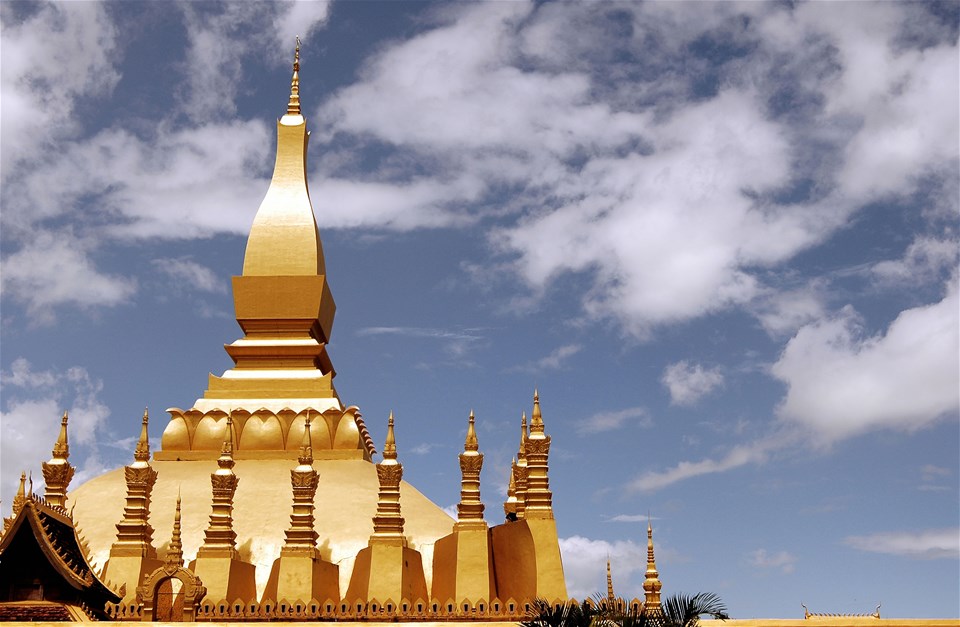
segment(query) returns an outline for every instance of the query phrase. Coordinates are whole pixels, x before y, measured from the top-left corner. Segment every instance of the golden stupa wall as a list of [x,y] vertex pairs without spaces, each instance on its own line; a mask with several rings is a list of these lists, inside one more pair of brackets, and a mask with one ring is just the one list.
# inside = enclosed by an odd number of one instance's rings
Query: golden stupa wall
[[358,407],[343,405],[332,382],[336,373],[327,349],[336,309],[327,277],[321,242],[306,181],[306,150],[309,137],[299,104],[299,61],[297,57],[286,114],[278,122],[277,158],[273,178],[248,236],[242,276],[233,277],[234,311],[243,336],[224,348],[235,364],[220,376],[211,374],[204,394],[188,409],[171,408],[158,451],[150,462],[145,416],[135,465],[94,478],[72,493],[77,520],[112,587],[125,590],[122,602],[111,608],[114,618],[134,620],[157,618],[172,607],[159,588],[144,590],[142,584],[167,581],[173,572],[188,573],[197,619],[250,618],[425,619],[512,619],[522,616],[536,597],[565,602],[566,591],[547,475],[548,446],[536,394],[529,436],[524,422],[521,450],[530,479],[514,497],[517,519],[489,528],[479,492],[482,463],[472,412],[461,460],[461,500],[456,521],[403,480],[391,414],[382,462],[372,463],[376,450]]

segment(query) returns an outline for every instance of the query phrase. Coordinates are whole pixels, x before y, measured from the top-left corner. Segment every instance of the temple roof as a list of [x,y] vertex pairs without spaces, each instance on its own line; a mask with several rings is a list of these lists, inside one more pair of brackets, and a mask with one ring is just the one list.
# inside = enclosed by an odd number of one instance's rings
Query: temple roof
[[13,573],[24,566],[19,560],[9,558],[10,553],[29,544],[34,544],[61,580],[71,588],[78,592],[78,596],[95,614],[102,614],[103,607],[106,602],[119,603],[121,596],[106,586],[96,575],[81,544],[72,518],[62,507],[52,506],[36,495],[28,495],[8,525],[0,541],[0,570],[13,569]]

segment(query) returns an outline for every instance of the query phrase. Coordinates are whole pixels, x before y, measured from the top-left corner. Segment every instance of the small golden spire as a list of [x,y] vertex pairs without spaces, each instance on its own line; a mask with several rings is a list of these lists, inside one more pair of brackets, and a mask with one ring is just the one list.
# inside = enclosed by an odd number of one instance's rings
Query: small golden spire
[[141,430],[138,442],[134,454],[135,460],[139,462],[148,462],[150,459],[150,454],[148,432],[148,410],[146,407],[143,412]]
[[531,434],[544,432],[544,426],[540,407],[538,391],[535,388],[534,399],[534,404],[531,417],[530,430]]
[[167,565],[181,567],[184,565],[181,535],[181,496],[178,489],[172,535],[165,561]]
[[69,456],[69,449],[67,435],[68,412],[64,410],[62,417],[60,430],[58,438],[53,448],[52,453],[53,458],[66,460]]
[[654,556],[654,546],[652,536],[652,524],[648,515],[648,547],[647,566],[643,588],[645,592],[644,612],[649,614],[662,612],[661,607],[660,591],[662,587],[662,583],[660,582]]
[[28,475],[29,487],[29,492],[27,496],[32,499],[34,492],[34,488],[32,476],[32,471],[30,471]]
[[611,567],[611,563],[608,555],[607,562],[607,600],[610,605],[611,609],[616,599],[614,592],[612,578]]
[[394,430],[394,416],[391,410],[388,420],[388,425],[383,454],[384,461],[391,460],[395,461],[397,458],[397,451]]
[[521,427],[521,433],[520,442],[517,459],[519,464],[525,465],[526,454],[525,447],[528,436],[527,423],[527,417],[525,411],[522,412]]
[[218,461],[219,468],[227,470],[232,469],[235,464],[233,457],[233,428],[232,411],[227,417],[224,440],[221,450],[221,455]]
[[299,92],[299,83],[300,55],[300,40],[298,35],[296,39],[295,57],[293,67],[293,73],[291,81],[291,91],[287,111],[287,115],[301,115]]
[[26,500],[25,486],[26,480],[26,472],[21,471],[21,475],[18,490],[12,502],[12,516],[16,516],[20,512]]
[[472,409],[469,416],[469,420],[467,434],[465,440],[464,451],[478,451],[478,442],[475,427],[475,417]]
[[309,409],[305,419],[304,433],[300,448],[298,461],[303,466],[312,466],[313,462],[311,431],[310,427],[311,423],[311,419]]

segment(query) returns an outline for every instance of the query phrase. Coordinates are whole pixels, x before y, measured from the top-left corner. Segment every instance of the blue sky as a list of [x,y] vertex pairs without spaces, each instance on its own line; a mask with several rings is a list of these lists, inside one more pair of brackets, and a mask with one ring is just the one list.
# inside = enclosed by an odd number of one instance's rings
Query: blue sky
[[221,346],[238,338],[228,280],[241,271],[245,237],[273,168],[274,120],[285,111],[294,35],[302,37],[301,96],[311,130],[310,183],[338,313],[330,348],[342,400],[359,406],[379,443],[392,409],[406,478],[443,507],[458,501],[458,453],[471,409],[477,416],[488,521],[498,522],[519,419],[539,387],[547,430],[553,437],[551,483],[570,592],[581,597],[603,589],[605,558],[610,555],[618,593],[642,595],[646,515],[652,514],[664,592],[715,591],[738,617],[798,617],[802,611],[869,612],[880,602],[887,617],[960,615],[960,447],[958,337],[958,3],[515,3],[370,2],[227,3],[1,3],[2,20],[2,400],[2,508],[7,512],[18,474],[48,458],[62,409],[71,411],[71,452],[80,480],[129,461],[143,406],[149,406],[157,436],[167,407],[188,408],[206,387],[206,376],[231,366]]

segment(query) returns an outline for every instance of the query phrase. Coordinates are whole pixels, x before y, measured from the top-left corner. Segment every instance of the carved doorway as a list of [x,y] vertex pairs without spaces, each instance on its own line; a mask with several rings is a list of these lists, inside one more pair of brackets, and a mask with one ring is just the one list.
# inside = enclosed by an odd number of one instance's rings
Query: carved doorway
[[155,597],[155,601],[154,620],[158,621],[173,622],[184,622],[183,610],[184,606],[184,597],[182,593],[183,585],[183,581],[176,577],[172,577],[163,581],[158,585]]

